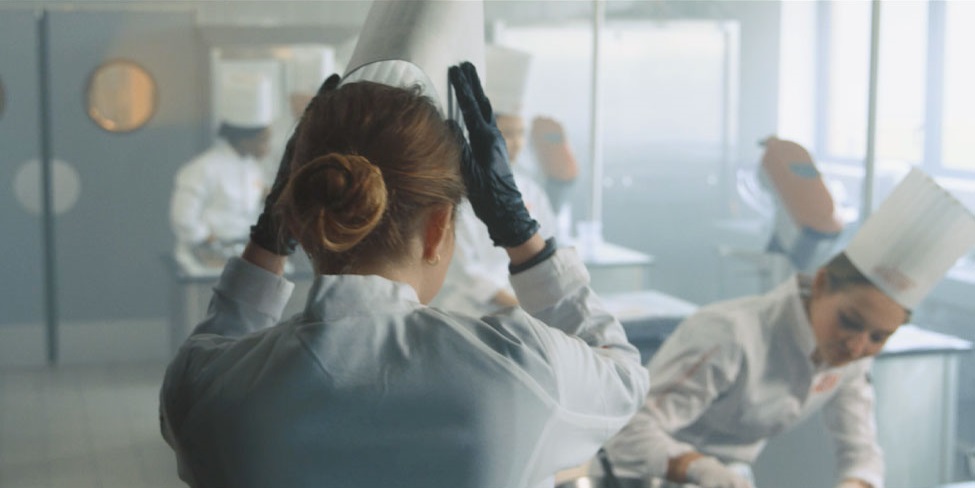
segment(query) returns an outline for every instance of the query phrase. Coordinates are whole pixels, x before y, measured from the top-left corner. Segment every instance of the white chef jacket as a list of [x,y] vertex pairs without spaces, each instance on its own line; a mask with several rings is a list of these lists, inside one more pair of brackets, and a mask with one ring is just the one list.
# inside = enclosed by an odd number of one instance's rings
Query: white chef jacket
[[[444,285],[430,305],[440,308],[477,316],[493,313],[501,308],[493,302],[493,297],[500,291],[514,292],[508,280],[508,267],[510,260],[505,249],[493,245],[486,226],[475,214],[469,202],[465,200],[457,207],[455,252]],[[556,228],[556,218],[544,189],[530,177],[516,168],[512,168],[516,184],[531,215],[539,224],[539,233],[546,239],[554,235]]]
[[211,234],[221,241],[230,242],[244,239],[248,236],[250,226],[255,223],[263,207],[262,201],[267,185],[260,163],[251,157],[241,157],[228,142],[220,138],[213,146],[180,169],[176,176],[170,211],[171,224],[179,244],[190,246],[201,243]]
[[648,387],[648,376],[619,322],[608,313],[588,287],[588,273],[572,249],[563,249],[547,260],[511,278],[523,306],[480,319],[420,305],[413,287],[376,276],[320,275],[312,286],[305,311],[275,326],[293,287],[288,281],[238,258],[229,261],[215,288],[207,319],[198,326],[169,366],[161,392],[160,412],[163,435],[176,452],[181,478],[193,487],[395,487],[510,488],[539,486],[554,472],[583,462],[626,423],[638,407]]
[[768,439],[822,408],[826,427],[835,443],[840,479],[854,477],[869,482],[876,488],[883,488],[884,459],[876,438],[873,389],[868,380],[872,359],[867,358],[839,367],[817,366],[809,359],[817,344],[802,303],[799,283],[809,283],[806,277],[794,277],[765,295],[738,299],[702,308],[679,326],[647,365],[653,383],[642,409],[606,447],[614,466],[620,475],[665,477],[668,459],[695,450],[728,462],[753,463]]

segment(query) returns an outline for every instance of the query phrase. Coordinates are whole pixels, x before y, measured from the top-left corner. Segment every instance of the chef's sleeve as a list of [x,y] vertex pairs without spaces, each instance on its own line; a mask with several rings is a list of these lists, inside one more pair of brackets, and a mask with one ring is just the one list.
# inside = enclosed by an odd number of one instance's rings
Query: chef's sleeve
[[667,472],[669,459],[697,450],[695,446],[676,440],[673,434],[699,419],[717,397],[732,386],[741,368],[742,354],[731,327],[721,316],[700,311],[683,322],[654,356],[648,367],[652,385],[641,408],[620,433],[605,445],[615,469],[620,475],[637,477],[654,476],[663,478]]
[[637,409],[649,385],[648,372],[642,367],[638,350],[628,342],[621,324],[605,308],[589,287],[589,275],[574,249],[558,249],[553,256],[510,278],[523,309],[535,318],[537,326],[530,329],[532,339],[542,353],[555,381],[555,415],[551,418],[535,451],[536,460],[533,464],[539,475],[547,474],[581,463],[593,455],[601,444],[621,428]]
[[883,488],[884,484],[883,472],[885,468],[882,450],[877,442],[874,391],[868,375],[873,360],[865,360],[859,369],[849,381],[844,381],[837,393],[823,408],[823,418],[836,450],[839,479],[854,478],[868,482],[875,488]]
[[211,334],[226,337],[239,337],[274,325],[279,322],[295,285],[286,279],[238,257],[234,257],[228,261],[215,287],[208,309],[206,318],[193,330],[192,335]]

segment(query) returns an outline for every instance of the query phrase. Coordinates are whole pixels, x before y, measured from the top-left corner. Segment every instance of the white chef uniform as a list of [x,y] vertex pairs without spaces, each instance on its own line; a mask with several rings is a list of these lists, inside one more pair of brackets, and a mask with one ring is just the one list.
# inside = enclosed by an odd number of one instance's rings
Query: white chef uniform
[[[764,445],[766,438],[792,426],[821,407],[826,425],[836,445],[839,479],[854,478],[868,482],[875,488],[884,488],[883,456],[876,441],[872,390],[868,374],[873,359],[865,358],[837,368],[816,367],[809,359],[817,344],[801,299],[800,279],[793,278],[764,296],[743,298],[706,307],[682,323],[648,364],[653,385],[645,403],[633,420],[607,445],[614,466],[624,475],[664,477],[669,459],[693,450],[730,462],[753,463]],[[908,310],[914,309],[961,255],[975,245],[975,216],[922,171],[912,170],[857,233],[845,251],[851,262],[877,287]]]
[[208,317],[194,332],[168,368],[160,397],[163,435],[176,451],[181,478],[194,487],[428,487],[476,488],[551,486],[550,474],[582,462],[631,418],[649,386],[636,349],[628,343],[621,325],[604,309],[588,287],[588,274],[573,249],[562,249],[549,259],[511,278],[523,306],[480,320],[421,305],[412,287],[376,276],[320,276],[314,283],[304,312],[275,326],[293,288],[287,281],[235,257],[228,263],[215,290]]
[[883,458],[875,439],[873,393],[867,378],[873,359],[864,359],[837,368],[817,367],[809,358],[817,345],[801,300],[799,278],[792,278],[766,295],[739,299],[704,307],[680,325],[648,364],[653,385],[644,405],[627,427],[606,446],[619,475],[665,477],[668,459],[695,450],[727,462],[753,463],[768,438],[790,427],[822,408],[826,425],[838,448],[841,475],[867,480],[879,488],[883,473]]
[[[220,138],[213,146],[181,168],[176,175],[170,210],[170,222],[177,239],[176,258],[187,267],[198,266],[190,248],[203,243],[210,235],[220,242],[232,242],[246,239],[251,225],[255,222],[262,209],[262,198],[268,186],[260,162],[249,156],[243,157],[226,141]],[[273,101],[270,82],[262,77],[236,73],[224,77],[220,97],[220,120],[235,127],[266,127],[273,121]]]

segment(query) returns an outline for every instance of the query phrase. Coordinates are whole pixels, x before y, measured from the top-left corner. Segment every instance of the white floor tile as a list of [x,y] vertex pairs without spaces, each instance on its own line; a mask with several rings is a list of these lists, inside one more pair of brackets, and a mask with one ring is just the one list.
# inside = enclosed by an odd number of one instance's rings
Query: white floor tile
[[67,366],[56,368],[0,369],[0,488],[120,488],[143,487],[176,488],[186,486],[177,478],[174,455],[158,432],[158,390],[164,369],[162,364],[132,365],[112,366]]

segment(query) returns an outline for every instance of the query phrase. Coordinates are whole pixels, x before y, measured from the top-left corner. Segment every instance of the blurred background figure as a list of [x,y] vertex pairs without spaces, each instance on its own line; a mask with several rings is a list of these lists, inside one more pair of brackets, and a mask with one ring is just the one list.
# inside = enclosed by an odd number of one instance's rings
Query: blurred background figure
[[833,194],[810,152],[799,143],[772,135],[761,140],[758,145],[764,149],[757,168],[737,170],[737,191],[743,202],[761,215],[763,231],[770,233],[767,242],[762,249],[737,248],[718,244],[719,254],[727,259],[751,263],[761,277],[761,290],[769,290],[795,272],[813,273],[841,249],[847,222],[855,220],[855,209],[841,207]]
[[206,151],[185,165],[176,175],[170,210],[171,225],[177,238],[175,255],[178,263],[186,270],[221,267],[229,256],[239,253],[248,235],[250,226],[261,210],[261,201],[266,191],[266,178],[259,161],[268,155],[274,111],[270,81],[262,76],[238,72],[228,72],[223,75],[218,109],[220,124],[217,132],[219,139]]
[[766,251],[784,255],[795,270],[801,272],[812,272],[836,252],[834,248],[844,227],[844,223],[829,191],[809,152],[798,143],[770,136],[761,143],[765,148],[761,163],[762,175],[773,189],[776,200],[773,232]]
[[533,120],[530,134],[532,152],[538,165],[544,176],[544,186],[552,207],[559,215],[568,210],[567,206],[569,194],[579,174],[579,166],[566,137],[564,129],[561,123],[552,118],[544,116],[536,116]]

